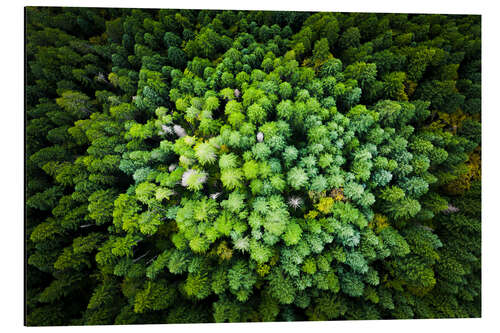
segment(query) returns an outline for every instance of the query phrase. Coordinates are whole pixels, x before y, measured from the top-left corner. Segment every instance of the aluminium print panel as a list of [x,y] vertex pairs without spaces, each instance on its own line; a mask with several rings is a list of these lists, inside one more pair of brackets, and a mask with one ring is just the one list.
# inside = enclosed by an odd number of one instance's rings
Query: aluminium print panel
[[26,322],[27,326],[87,325],[437,318],[480,318],[481,314],[481,17],[477,15],[444,15],[268,11],[26,7],[25,166],[26,178]]

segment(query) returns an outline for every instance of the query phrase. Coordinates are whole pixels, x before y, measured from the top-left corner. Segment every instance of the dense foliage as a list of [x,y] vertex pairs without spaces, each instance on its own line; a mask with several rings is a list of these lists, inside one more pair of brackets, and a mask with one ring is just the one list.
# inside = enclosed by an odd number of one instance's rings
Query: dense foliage
[[475,317],[481,316],[481,180],[480,176],[481,112],[481,28],[479,16],[380,14],[57,8],[27,8],[26,174],[27,325],[68,325],[414,318]]

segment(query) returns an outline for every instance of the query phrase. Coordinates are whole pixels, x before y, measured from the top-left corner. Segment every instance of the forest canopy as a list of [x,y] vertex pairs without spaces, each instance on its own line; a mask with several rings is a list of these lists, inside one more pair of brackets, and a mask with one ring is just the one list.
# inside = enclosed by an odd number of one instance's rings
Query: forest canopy
[[260,11],[26,7],[26,147],[26,325],[33,326],[274,321],[344,320],[481,317],[481,16],[469,15],[438,15]]

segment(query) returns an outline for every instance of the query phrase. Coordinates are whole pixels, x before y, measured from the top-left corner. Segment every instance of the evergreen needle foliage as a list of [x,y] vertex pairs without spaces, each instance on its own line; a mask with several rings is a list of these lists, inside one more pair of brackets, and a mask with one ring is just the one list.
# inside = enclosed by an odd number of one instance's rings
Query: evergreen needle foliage
[[27,104],[26,142],[27,276],[27,326],[266,321],[481,317],[481,25],[479,16],[190,10],[55,8],[26,8]]

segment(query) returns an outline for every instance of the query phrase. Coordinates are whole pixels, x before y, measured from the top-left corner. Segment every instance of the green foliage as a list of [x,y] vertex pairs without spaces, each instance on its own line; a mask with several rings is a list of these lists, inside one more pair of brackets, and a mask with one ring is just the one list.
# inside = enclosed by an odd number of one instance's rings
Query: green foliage
[[149,281],[145,283],[144,287],[138,290],[137,294],[135,295],[134,308],[134,312],[139,313],[143,313],[149,311],[162,310],[167,308],[173,304],[175,293],[175,289],[167,287],[166,281],[159,280],[154,282]]
[[26,188],[27,324],[31,326],[309,320],[481,317],[481,108],[481,25],[479,16],[336,13],[113,9],[26,7]]

